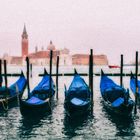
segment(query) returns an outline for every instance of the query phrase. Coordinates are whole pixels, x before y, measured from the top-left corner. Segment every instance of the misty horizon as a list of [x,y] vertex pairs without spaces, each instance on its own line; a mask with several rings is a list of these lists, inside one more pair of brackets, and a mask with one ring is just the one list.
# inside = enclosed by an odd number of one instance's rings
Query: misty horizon
[[71,54],[80,53],[89,53],[92,48],[95,55],[102,54],[106,54],[111,64],[117,63],[118,65],[120,62],[120,55],[124,53],[124,61],[130,62],[135,60],[135,52],[140,50],[140,15],[139,17],[140,9],[140,2],[136,0],[133,1],[129,0],[107,1],[99,0],[82,0],[73,1],[75,0],[68,1],[60,0],[59,2],[52,0],[53,1],[45,0],[40,1],[38,0],[22,1],[14,0],[11,2],[10,0],[6,0],[1,2],[0,9],[1,24],[0,25],[0,45],[2,49],[0,55],[1,56],[5,53],[12,55],[21,55],[21,35],[23,30],[24,22],[26,25],[27,31],[29,38],[29,52],[34,52],[36,44],[40,49],[43,45],[45,50],[51,39],[58,50],[65,47],[70,49]]

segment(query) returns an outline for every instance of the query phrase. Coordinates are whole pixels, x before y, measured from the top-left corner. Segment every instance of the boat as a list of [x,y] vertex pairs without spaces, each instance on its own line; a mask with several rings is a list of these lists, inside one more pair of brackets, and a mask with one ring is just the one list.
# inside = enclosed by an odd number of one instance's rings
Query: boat
[[1,86],[0,89],[0,109],[8,110],[8,108],[12,106],[16,102],[18,98],[16,97],[21,97],[24,91],[27,84],[27,81],[23,73],[23,71],[17,81],[10,86],[9,87]]
[[68,91],[66,85],[65,88],[65,96],[64,107],[68,116],[75,116],[87,113],[90,109],[91,101],[91,92],[88,86],[82,77],[81,78],[79,74],[78,74],[76,70],[75,71],[74,77],[73,79],[70,86],[69,87]]
[[116,65],[110,65],[107,67],[112,68],[120,68],[120,66]]
[[[130,87],[135,97],[136,91],[136,78],[132,72],[131,71],[130,82]],[[138,95],[137,93],[138,97],[138,101],[139,101],[138,103],[140,103],[140,85],[140,81],[138,80],[137,79],[138,85]]]
[[[52,101],[55,94],[55,86],[53,80],[47,72],[45,72],[43,77],[42,79],[39,83],[32,91],[33,92],[28,93],[28,98],[26,99],[20,98],[20,111],[22,115],[26,117],[26,116],[30,116],[37,115],[37,116],[44,115],[46,113],[51,111],[51,101]],[[51,85],[51,89],[50,87]]]
[[118,114],[121,115],[126,116],[130,116],[134,105],[134,101],[130,98],[129,94],[129,90],[122,87],[116,84],[113,80],[106,76],[102,70],[101,69],[101,74],[100,87],[101,95],[103,99],[103,102],[105,106],[106,107],[113,112]]

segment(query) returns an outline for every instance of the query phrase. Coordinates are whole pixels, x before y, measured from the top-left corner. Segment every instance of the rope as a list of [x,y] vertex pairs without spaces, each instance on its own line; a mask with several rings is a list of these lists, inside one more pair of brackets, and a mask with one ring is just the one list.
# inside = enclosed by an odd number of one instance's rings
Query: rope
[[[7,98],[4,100],[2,98],[1,102],[4,110],[7,111],[8,110],[8,102]],[[7,104],[7,106],[5,106],[4,102]]]
[[47,99],[48,103],[49,106],[51,111],[52,111],[50,100],[50,98]]
[[16,86],[17,99],[18,106],[20,106],[19,95],[19,89],[17,83]]
[[7,97],[8,91],[6,89],[6,98],[1,98],[0,101],[2,104],[3,109],[6,111],[8,110],[8,98]]

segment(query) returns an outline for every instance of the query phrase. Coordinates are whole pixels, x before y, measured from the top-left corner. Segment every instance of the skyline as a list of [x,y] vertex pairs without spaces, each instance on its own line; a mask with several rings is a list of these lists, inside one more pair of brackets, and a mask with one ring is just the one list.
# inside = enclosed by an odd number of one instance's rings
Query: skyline
[[107,55],[110,63],[115,63],[119,64],[120,60],[120,54],[124,54],[124,61],[128,61],[127,62],[135,60],[135,51],[140,51],[140,15],[139,17],[140,9],[140,2],[137,0],[132,1],[130,0],[117,0],[119,1],[111,0],[102,1],[104,0],[74,0],[68,1],[60,0],[59,2],[54,0],[51,1],[47,0],[38,1],[40,0],[20,0],[22,1],[13,0],[11,4],[10,0],[6,0],[1,2],[0,9],[0,15],[1,19],[0,23],[0,45],[2,49],[0,55],[1,56],[6,52],[12,55],[21,55],[21,35],[23,30],[24,22],[26,25],[27,31],[29,38],[29,52],[33,52],[35,50],[35,46],[38,45],[40,50],[43,45],[45,50],[50,40],[52,40],[57,49],[66,47],[66,48],[70,49],[71,53],[78,53],[80,49],[80,53],[89,53],[92,47],[94,54],[103,54]]

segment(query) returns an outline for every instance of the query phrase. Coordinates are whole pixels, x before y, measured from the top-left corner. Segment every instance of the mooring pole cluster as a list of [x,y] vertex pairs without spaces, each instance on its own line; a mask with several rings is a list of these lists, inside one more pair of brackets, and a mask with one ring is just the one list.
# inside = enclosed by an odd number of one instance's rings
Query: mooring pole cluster
[[[50,50],[50,60],[49,67],[50,85],[50,93],[51,91],[52,85],[51,78],[52,80],[52,76],[56,76],[56,99],[58,99],[58,95],[59,87],[58,89],[59,83],[59,76],[72,76],[75,74],[73,73],[59,73],[59,56],[57,56],[56,63],[56,74],[52,74],[52,66],[53,56],[53,52],[54,51]],[[89,87],[91,91],[91,103],[93,106],[94,101],[93,88],[93,75],[100,76],[100,74],[98,73],[93,73],[93,59],[94,59],[93,55],[93,51],[91,48],[89,58],[89,73],[79,73],[79,75],[85,76],[89,76]],[[134,111],[135,115],[137,113],[138,95],[138,62],[138,51],[136,51],[135,64],[135,75],[136,77],[135,81],[136,85],[135,102],[135,106]],[[8,81],[7,76],[17,76],[22,75],[17,73],[13,74],[7,74],[7,64],[6,60],[3,61],[4,67],[4,74],[2,74],[2,60],[0,60],[0,72],[1,80],[0,87],[2,84],[2,76],[4,76],[5,86],[6,87],[8,87]],[[32,64],[30,64],[29,59],[30,58],[26,57],[26,69],[27,85],[28,95],[29,97],[30,90],[29,77],[32,77]],[[123,69],[124,63],[123,56],[121,53],[120,69],[120,73],[109,74],[109,73],[105,75],[116,76],[120,76],[120,86],[123,87],[123,75],[124,77]],[[130,76],[130,74],[125,74],[126,76]],[[39,76],[43,76],[43,74],[39,74]],[[50,99],[51,97],[51,92],[50,94]],[[31,75],[30,73],[29,71],[31,71]]]

